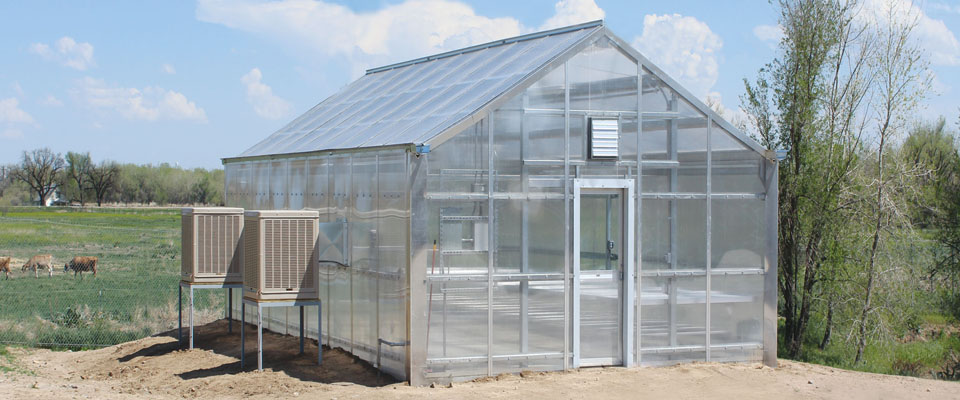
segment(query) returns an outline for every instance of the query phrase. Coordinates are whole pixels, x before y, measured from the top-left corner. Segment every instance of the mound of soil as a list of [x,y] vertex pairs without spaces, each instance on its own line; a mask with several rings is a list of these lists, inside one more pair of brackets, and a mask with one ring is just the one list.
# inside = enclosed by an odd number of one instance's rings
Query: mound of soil
[[234,323],[234,333],[228,334],[226,322],[222,320],[198,327],[194,350],[179,349],[174,332],[97,350],[77,352],[59,352],[30,349],[10,349],[16,360],[0,372],[0,398],[21,399],[39,398],[72,399],[194,398],[201,399],[230,398],[281,399],[301,397],[331,399],[410,399],[421,400],[447,398],[486,400],[495,399],[555,400],[570,398],[620,398],[661,399],[665,398],[756,399],[792,399],[823,398],[848,400],[863,399],[960,399],[960,383],[861,373],[808,364],[782,361],[780,368],[773,369],[754,364],[693,363],[662,368],[594,368],[554,373],[525,373],[521,375],[504,375],[440,388],[420,388],[394,382],[386,374],[378,379],[376,371],[368,364],[339,349],[324,349],[322,366],[316,366],[316,342],[308,339],[304,354],[299,354],[298,338],[264,332],[264,372],[256,372],[255,329],[248,324],[247,365],[240,369],[238,324]]

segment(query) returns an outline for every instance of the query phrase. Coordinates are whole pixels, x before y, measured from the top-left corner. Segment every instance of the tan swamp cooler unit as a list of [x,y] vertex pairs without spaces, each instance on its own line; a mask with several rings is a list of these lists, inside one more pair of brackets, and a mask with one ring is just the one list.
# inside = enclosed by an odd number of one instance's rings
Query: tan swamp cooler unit
[[182,236],[181,281],[193,284],[240,284],[243,280],[241,266],[241,237],[244,221],[242,208],[215,207],[205,208],[182,208]]
[[244,252],[243,297],[258,301],[291,300],[314,300],[319,296],[315,277],[318,262],[316,247],[319,225],[319,213],[315,211],[295,210],[263,210],[259,211],[245,211],[244,216]]

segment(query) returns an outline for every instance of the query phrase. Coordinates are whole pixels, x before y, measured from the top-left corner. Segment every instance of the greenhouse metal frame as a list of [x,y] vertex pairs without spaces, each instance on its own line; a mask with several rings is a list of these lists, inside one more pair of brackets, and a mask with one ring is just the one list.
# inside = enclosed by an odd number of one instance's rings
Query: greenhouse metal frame
[[[320,266],[315,277],[323,304],[323,332],[307,331],[332,347],[341,347],[392,375],[418,385],[530,370],[546,371],[605,365],[660,365],[691,361],[759,361],[776,366],[777,244],[777,156],[736,129],[609,30],[602,20],[503,40],[374,69],[237,157],[225,158],[227,205],[249,209],[312,209],[321,212]],[[283,333],[298,331],[298,318],[279,310],[264,317],[265,328]]]

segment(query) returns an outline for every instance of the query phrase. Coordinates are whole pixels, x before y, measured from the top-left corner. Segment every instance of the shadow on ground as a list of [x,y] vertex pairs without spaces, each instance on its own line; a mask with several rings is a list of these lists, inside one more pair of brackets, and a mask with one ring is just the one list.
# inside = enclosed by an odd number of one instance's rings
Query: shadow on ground
[[[330,349],[324,345],[322,365],[317,365],[317,341],[312,339],[305,339],[304,354],[299,354],[299,337],[278,334],[264,330],[263,367],[265,371],[279,372],[305,382],[326,383],[349,383],[371,387],[382,386],[398,382],[387,374],[378,375],[378,371],[370,364],[340,349]],[[195,327],[194,338],[194,351],[207,351],[231,358],[232,360],[213,367],[199,368],[175,374],[179,378],[186,380],[231,375],[254,371],[257,367],[256,325],[247,324],[244,368],[240,368],[240,323],[234,320],[231,334],[227,320],[223,319]],[[188,350],[188,336],[185,328],[182,345],[178,345],[176,329],[155,336],[169,338],[170,340],[148,346],[116,358],[121,365],[133,365],[145,359],[175,357]]]

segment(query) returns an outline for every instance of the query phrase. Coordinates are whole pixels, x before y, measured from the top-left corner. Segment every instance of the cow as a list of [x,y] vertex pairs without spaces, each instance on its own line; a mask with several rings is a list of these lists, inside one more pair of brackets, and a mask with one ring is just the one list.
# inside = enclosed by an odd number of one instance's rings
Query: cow
[[91,271],[96,278],[97,269],[96,269],[98,258],[94,256],[75,256],[72,260],[64,265],[65,274],[68,270],[73,269],[75,278],[79,272],[81,280],[83,279],[82,273],[85,271]]
[[53,259],[52,255],[47,254],[45,255],[36,255],[30,258],[22,267],[22,271],[25,271],[29,269],[33,269],[35,273],[35,277],[39,279],[39,274],[38,272],[40,268],[45,268],[48,270],[48,274],[51,278],[53,269],[52,267]]
[[3,272],[5,276],[5,279],[9,279],[10,269],[9,265],[11,260],[10,257],[0,257],[0,271],[4,271]]

